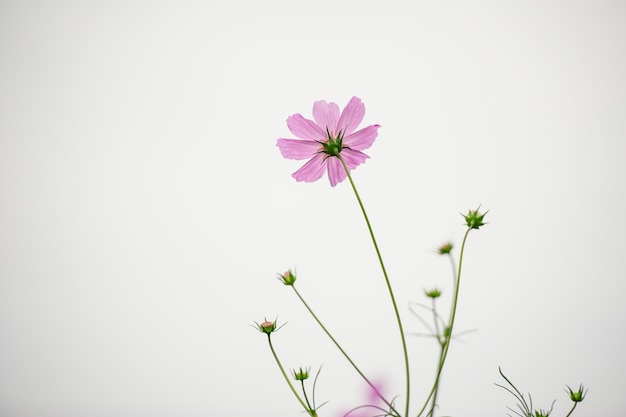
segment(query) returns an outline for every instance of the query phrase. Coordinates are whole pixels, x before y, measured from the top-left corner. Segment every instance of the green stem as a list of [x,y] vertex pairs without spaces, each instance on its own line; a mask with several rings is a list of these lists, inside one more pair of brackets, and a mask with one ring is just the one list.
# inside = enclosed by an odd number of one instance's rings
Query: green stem
[[448,257],[450,261],[451,265],[453,281],[455,286],[456,286],[456,279],[457,275],[456,266],[454,260],[454,259],[451,253],[448,253]]
[[291,382],[280,361],[276,353],[271,340],[271,333],[267,333],[268,341],[271,351],[278,366],[289,387],[307,413],[311,416],[316,416],[316,412],[308,407],[299,395]]
[[304,398],[307,405],[310,410],[313,410],[309,401],[304,384],[304,380],[300,380]]
[[[436,386],[435,390],[432,396],[432,404],[430,410],[428,414],[429,417],[434,417],[434,413],[437,402],[438,392],[439,386],[441,379],[440,375],[437,376]],[[440,352],[438,364],[439,362],[441,364],[445,348],[445,347],[449,342],[449,336],[451,336],[448,331],[448,336],[444,333],[442,342],[439,338],[440,344]],[[456,266],[453,258],[451,253],[448,253],[448,257],[450,261],[451,265],[452,274],[453,280],[453,285],[456,289],[457,275]],[[433,299],[433,310],[435,307],[435,299]],[[439,334],[438,329],[436,334]],[[444,327],[444,332],[446,331]]]
[[405,416],[409,416],[410,390],[410,373],[408,353],[403,327],[396,301],[388,276],[374,233],[365,209],[350,173],[350,172],[344,160],[341,155],[337,155],[343,166],[362,212],[370,234],[385,280],[392,303],[398,326],[401,338],[402,347],[404,356],[406,384],[406,395]]
[[572,414],[578,403],[579,402],[574,402],[574,404],[572,408],[569,412],[565,417],[569,417]]
[[389,401],[385,398],[368,378],[364,374],[353,361],[350,357],[328,330],[319,319],[308,304],[304,299],[296,288],[295,285],[291,285],[295,293],[300,300],[315,320],[322,329],[343,355],[356,371],[372,389],[381,400],[385,402],[396,415],[399,415],[397,411]]
[[[441,363],[442,358],[445,346],[448,340],[445,331],[445,325],[442,334],[439,330],[438,320],[438,316],[436,312],[436,299],[433,297],[432,302],[433,319],[435,324],[435,330],[438,343],[439,341],[440,353],[438,363]],[[438,383],[437,388],[434,393],[432,397],[432,404],[428,416],[433,417],[434,415],[434,410],[436,406],[437,399],[438,393]]]
[[[434,411],[436,406],[438,393],[439,383],[440,379],[440,375],[437,376],[438,379],[435,390],[432,396],[432,403],[431,408],[428,414],[429,417],[433,417],[434,415]],[[445,342],[440,345],[440,348],[439,363],[441,363],[444,352],[444,351],[446,344],[450,341],[447,338]]]
[[445,339],[445,334],[440,333],[439,324],[439,315],[437,314],[436,307],[436,299],[432,297],[432,303],[431,301],[432,306],[433,318],[435,334],[436,338],[440,345],[444,345],[440,338],[440,335],[444,336]]
[[440,359],[437,374],[432,388],[421,410],[418,412],[417,417],[421,416],[423,412],[426,408],[431,398],[437,390],[444,363],[445,363],[449,349],[456,314],[459,292],[463,258],[466,241],[469,233],[473,229],[468,228],[465,233],[463,238],[459,257],[459,261],[457,273],[455,293],[449,322],[447,340]]

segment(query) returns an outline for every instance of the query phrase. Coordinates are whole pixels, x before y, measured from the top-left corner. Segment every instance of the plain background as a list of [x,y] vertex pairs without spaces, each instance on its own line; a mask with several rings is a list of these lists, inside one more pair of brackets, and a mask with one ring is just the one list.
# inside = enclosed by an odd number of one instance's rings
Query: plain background
[[[554,415],[565,415],[570,406],[564,385],[590,387],[575,416],[624,416],[623,388],[626,308],[624,303],[626,98],[626,3],[618,1],[441,2],[437,1],[130,1],[1,1],[0,12],[0,415],[9,417],[296,416],[301,412],[274,364],[264,337],[249,325],[273,317],[289,323],[274,336],[276,347],[287,368],[323,365],[316,396],[323,415],[332,416],[367,401],[367,391],[291,293],[275,279],[277,273],[295,267],[301,292],[365,371],[391,396],[404,393],[399,337],[372,246],[348,182],[331,189],[326,178],[312,184],[296,183],[289,175],[302,164],[283,159],[275,145],[278,137],[291,137],[284,120],[295,112],[310,118],[313,101],[323,99],[343,105],[355,94],[367,105],[364,125],[380,123],[379,137],[367,153],[372,157],[353,174],[369,213],[409,332],[424,332],[424,327],[408,310],[408,302],[424,302],[423,288],[440,287],[449,298],[451,281],[448,262],[434,252],[447,239],[458,245],[464,230],[460,213],[481,205],[489,224],[469,236],[456,329],[474,331],[455,339],[443,377],[439,415],[501,417],[515,400],[493,382],[500,382],[498,366],[543,409],[556,399]],[[437,351],[434,341],[409,335],[415,413],[431,382]]]

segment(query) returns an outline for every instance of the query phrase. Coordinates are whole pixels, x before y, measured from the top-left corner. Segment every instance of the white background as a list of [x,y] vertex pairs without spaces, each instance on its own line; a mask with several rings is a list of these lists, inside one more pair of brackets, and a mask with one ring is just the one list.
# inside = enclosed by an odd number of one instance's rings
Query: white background
[[[571,405],[563,387],[589,386],[589,394],[574,416],[624,416],[624,308],[626,81],[626,4],[618,1],[435,2],[390,0],[376,3],[336,1],[106,1],[2,1],[0,14],[0,415],[9,417],[288,416],[302,415],[271,357],[265,338],[249,325],[266,317],[289,323],[272,338],[287,368],[324,365],[318,384],[317,402],[330,401],[319,414],[334,417],[366,400],[366,387],[337,353],[287,287],[275,280],[276,273],[296,267],[299,289],[364,370],[404,405],[403,371],[398,333],[371,243],[348,182],[331,189],[326,178],[312,184],[296,183],[289,175],[302,164],[283,159],[275,145],[278,137],[291,137],[284,120],[297,111],[310,118],[313,101],[323,99],[343,105],[355,94],[368,108],[363,125],[382,124],[367,161],[353,175],[368,210],[397,293],[407,332],[425,331],[408,310],[409,301],[424,301],[423,288],[440,287],[449,298],[451,283],[448,263],[433,252],[446,239],[458,244],[464,230],[459,212],[482,205],[490,224],[469,236],[456,329],[477,329],[454,341],[443,377],[439,416],[504,416],[515,399],[493,384],[499,381],[498,366],[543,409],[556,399],[554,415],[564,416]],[[410,336],[414,414],[427,391],[437,353],[433,341]]]

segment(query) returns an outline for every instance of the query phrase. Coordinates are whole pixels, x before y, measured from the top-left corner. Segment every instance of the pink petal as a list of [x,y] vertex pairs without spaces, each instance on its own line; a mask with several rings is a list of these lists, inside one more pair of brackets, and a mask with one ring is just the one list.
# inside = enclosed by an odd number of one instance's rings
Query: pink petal
[[366,161],[369,157],[369,156],[357,150],[344,148],[341,152],[341,156],[342,156],[347,166],[350,171],[354,170],[355,168]]
[[334,187],[345,179],[347,175],[340,160],[336,157],[329,157],[326,161],[328,176],[331,186]]
[[335,103],[328,103],[322,100],[314,102],[313,111],[313,116],[317,124],[323,129],[327,128],[333,138],[338,133],[336,130],[338,121],[340,116],[339,111],[339,106]]
[[344,137],[343,141],[343,145],[352,149],[360,150],[364,150],[369,148],[373,143],[377,136],[377,130],[381,126],[377,124],[368,126],[358,131]]
[[305,118],[300,114],[295,114],[288,117],[287,124],[290,131],[298,138],[314,141],[326,140],[326,131],[321,128],[313,121]]
[[323,148],[318,142],[307,140],[287,139],[281,138],[277,140],[277,144],[283,157],[290,159],[300,160],[310,158]]
[[313,182],[319,179],[323,176],[326,163],[324,160],[323,154],[316,154],[315,156],[305,163],[302,167],[292,174],[292,177],[298,181]]
[[344,137],[352,133],[362,121],[365,113],[365,106],[358,97],[352,97],[342,112],[338,122],[337,129],[343,131]]

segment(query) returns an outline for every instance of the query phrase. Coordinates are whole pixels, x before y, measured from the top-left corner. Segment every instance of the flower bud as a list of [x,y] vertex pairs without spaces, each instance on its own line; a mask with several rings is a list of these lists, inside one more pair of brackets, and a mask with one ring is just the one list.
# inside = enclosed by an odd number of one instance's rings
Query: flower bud
[[484,225],[483,219],[485,215],[486,215],[488,211],[484,213],[480,213],[477,208],[475,211],[470,209],[467,215],[463,215],[464,218],[468,227],[474,229],[479,229],[479,227]]
[[578,391],[574,392],[568,385],[567,387],[569,391],[569,396],[571,400],[577,403],[583,401],[586,394],[586,390],[584,388],[582,384],[580,384]]
[[438,253],[443,255],[445,254],[449,254],[451,251],[453,247],[452,243],[448,242],[446,243],[441,245],[438,249]]
[[292,370],[295,380],[302,381],[308,379],[309,375],[310,368],[308,368],[304,369],[300,367],[298,371],[294,369]]
[[277,330],[277,326],[275,321],[273,322],[266,319],[260,324],[259,324],[255,322],[259,331],[268,335]]
[[441,295],[441,291],[440,290],[435,288],[436,289],[434,289],[427,291],[425,289],[425,292],[426,296],[433,299],[437,298]]
[[288,285],[293,286],[296,280],[296,276],[290,269],[282,274],[278,274],[278,278],[284,285]]

